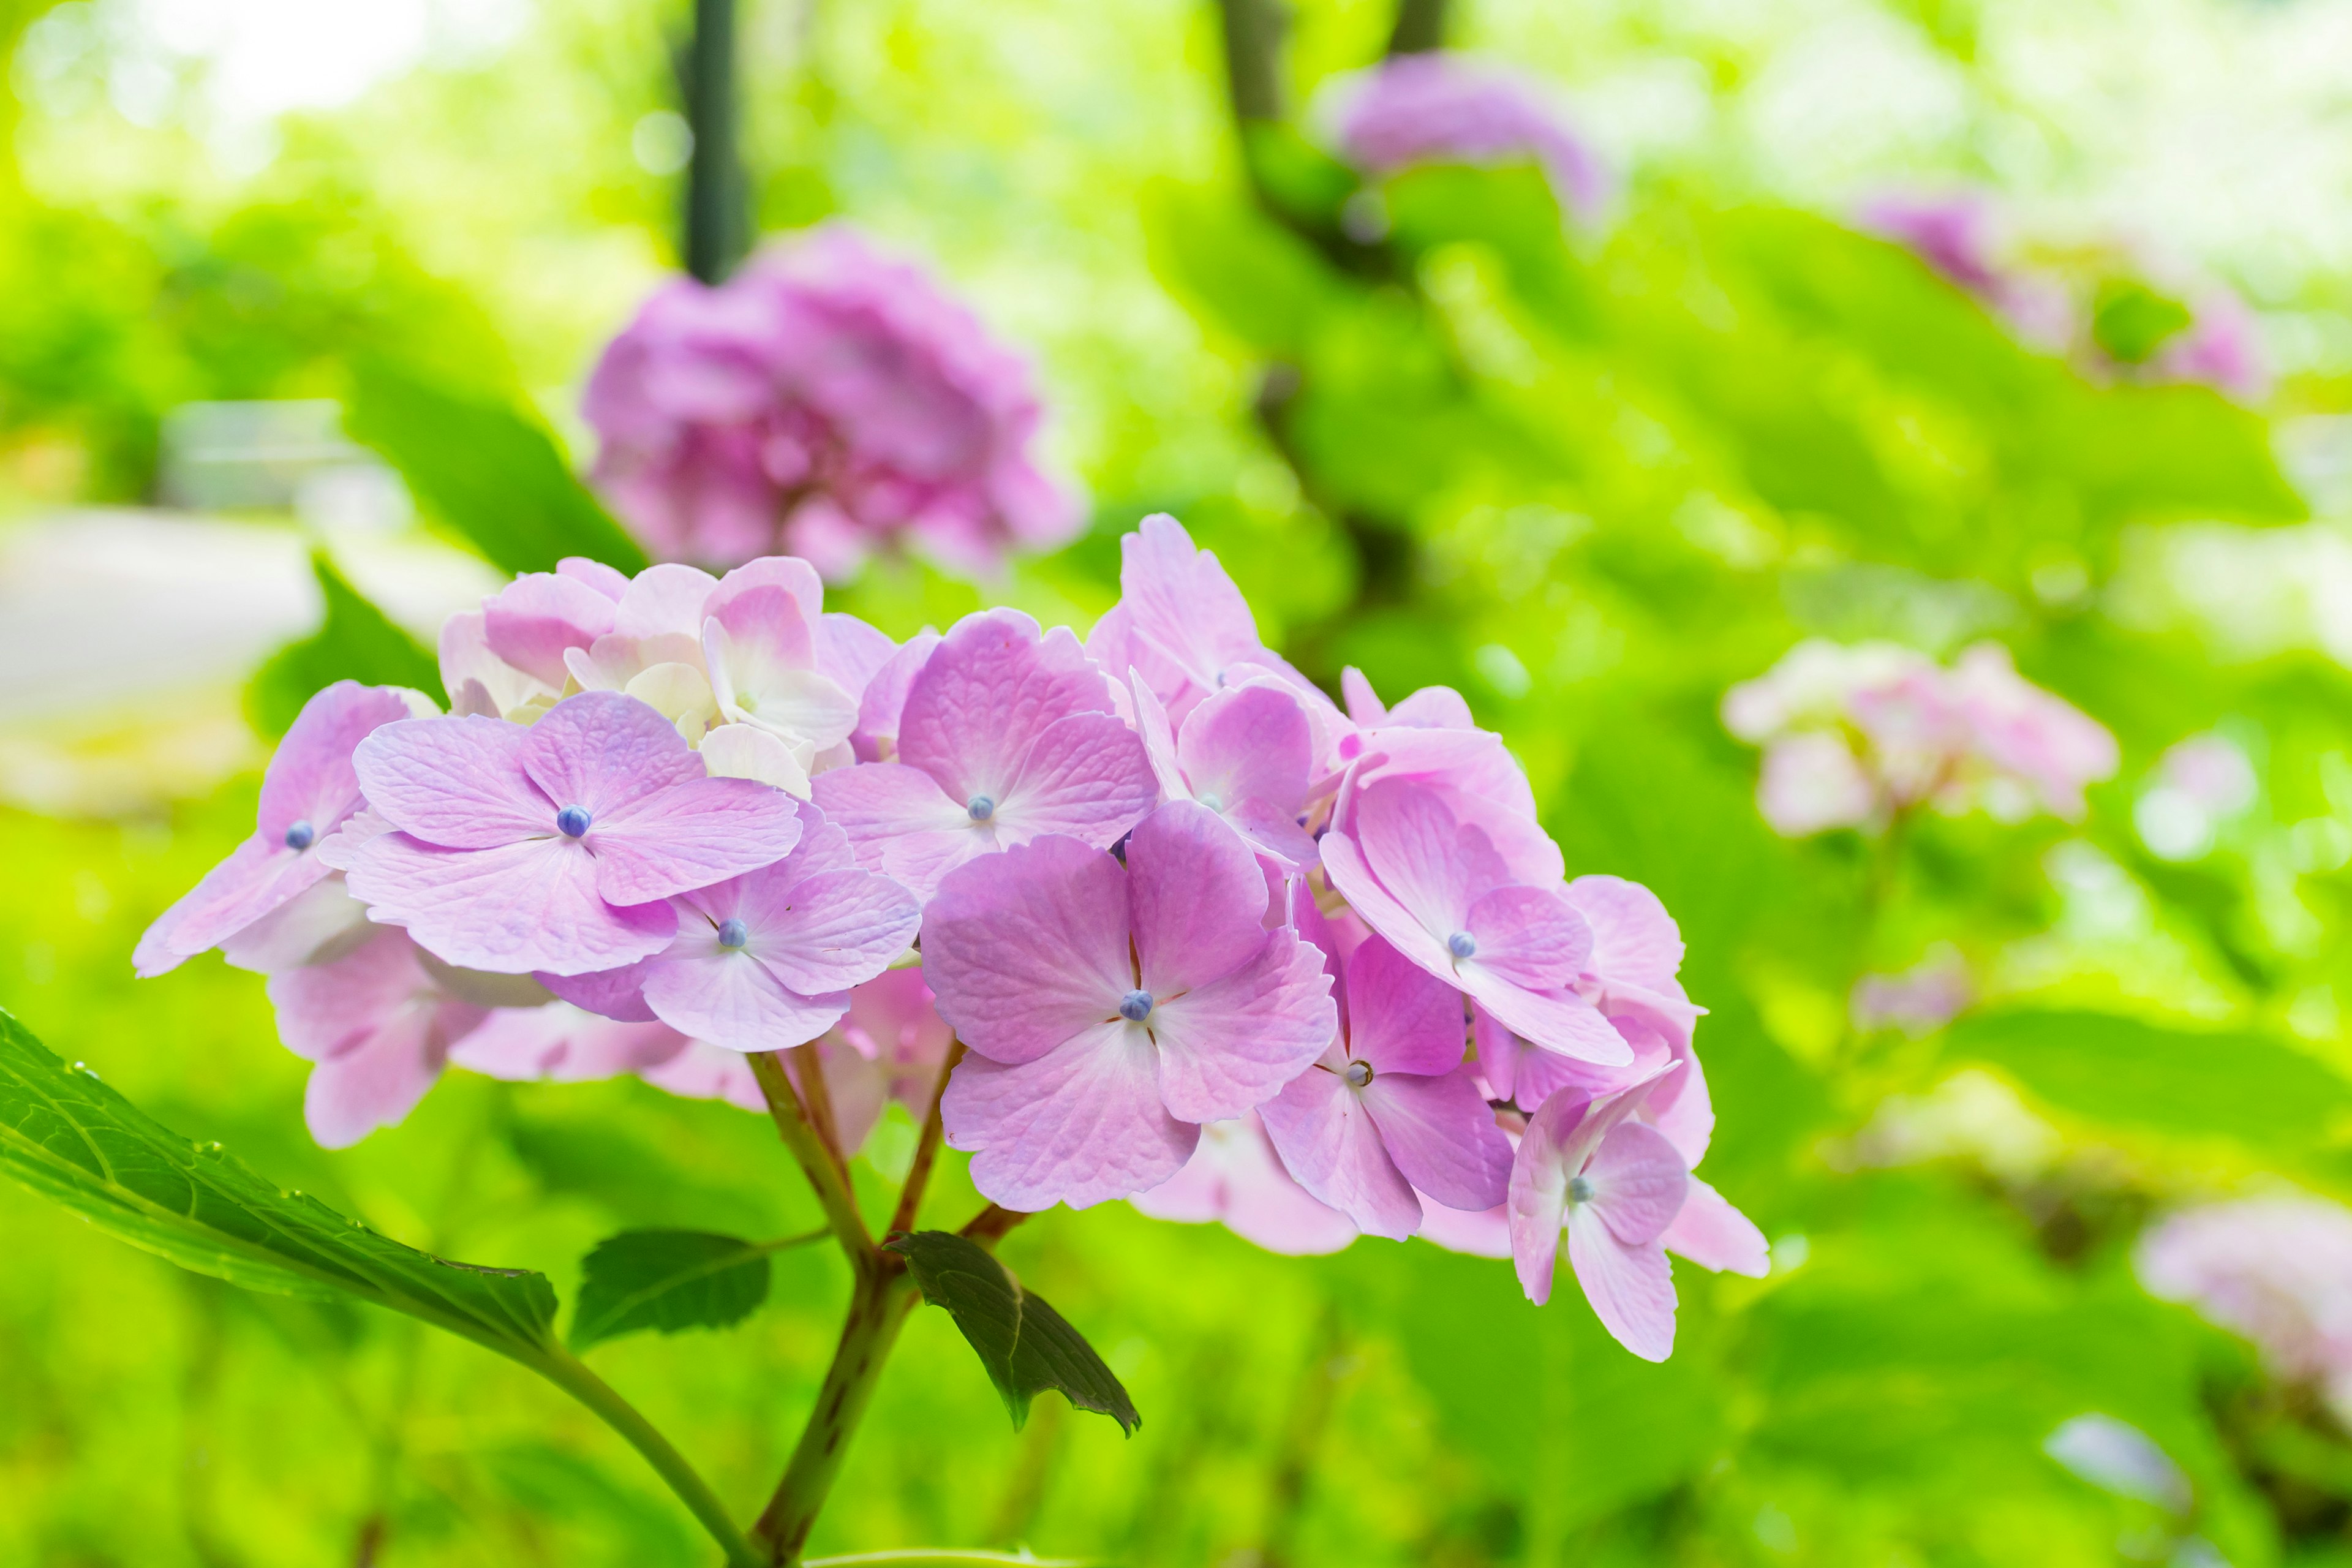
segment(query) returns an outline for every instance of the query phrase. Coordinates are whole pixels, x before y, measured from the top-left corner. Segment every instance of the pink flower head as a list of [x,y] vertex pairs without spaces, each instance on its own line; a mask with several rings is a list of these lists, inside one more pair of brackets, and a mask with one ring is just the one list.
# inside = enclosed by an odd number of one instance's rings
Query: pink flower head
[[1893,974],[1865,974],[1856,981],[1850,1001],[1850,1013],[1856,1030],[1865,1032],[1891,1026],[1911,1037],[1927,1036],[1944,1026],[1974,999],[1974,986],[1967,964],[1957,952],[1947,948],[1929,956],[1909,970]]
[[2022,787],[2026,798],[2012,805],[1989,788],[1986,804],[1998,816],[2011,817],[2026,816],[2034,806],[2069,819],[2083,814],[2084,786],[2114,775],[2120,759],[2116,742],[2105,729],[2066,702],[2018,676],[2007,647],[1986,642],[1964,650],[1951,673],[1952,698],[1969,730],[1975,753],[1994,784]]
[[1141,742],[1113,712],[1108,684],[1066,628],[1043,634],[1026,615],[1000,608],[966,616],[942,640],[908,687],[895,741],[899,762],[864,763],[820,774],[814,785],[817,805],[845,830],[862,862],[929,898],[949,871],[968,860],[1046,835],[1066,835],[1099,848],[1113,845],[1153,804],[1159,791]]
[[838,1033],[854,1051],[880,1068],[888,1098],[896,1100],[919,1119],[927,1116],[933,1089],[954,1035],[938,1013],[932,994],[919,967],[888,971],[854,988]]
[[1628,1063],[1633,1053],[1592,1003],[1574,990],[1592,952],[1592,931],[1556,886],[1519,882],[1485,829],[1459,821],[1439,793],[1412,779],[1389,777],[1358,793],[1346,830],[1334,826],[1321,840],[1322,861],[1332,884],[1356,913],[1408,960],[1463,993],[1536,1046],[1602,1065]]
[[2029,342],[2049,349],[2063,348],[2077,329],[2079,312],[2062,280],[2018,264],[2008,216],[1991,197],[1980,192],[1965,190],[1938,194],[1886,191],[1864,202],[1856,216],[1860,227],[1909,248],[1930,268],[2006,319]]
[[347,880],[377,921],[407,926],[421,944],[446,962],[483,970],[578,974],[628,963],[667,946],[678,925],[668,898],[776,861],[797,841],[802,826],[790,796],[746,780],[711,777],[674,727],[646,703],[617,692],[588,692],[562,700],[530,728],[475,716],[404,721],[368,738],[354,759],[369,803],[394,828],[358,849]]
[[2352,1212],[2336,1204],[2300,1195],[2275,1195],[2217,1204],[2176,1214],[2149,1231],[2137,1249],[2137,1272],[2149,1291],[2162,1298],[2189,1303],[2208,1319],[2253,1342],[2277,1375],[2319,1385],[2340,1419],[2352,1420]]
[[1610,178],[1601,156],[1571,128],[1543,82],[1510,68],[1440,51],[1393,57],[1360,78],[1342,108],[1337,131],[1342,157],[1369,174],[1384,174],[1412,164],[1430,163],[1490,163],[1528,157],[1542,164],[1562,203],[1577,217],[1587,222],[1597,216],[1609,193]]
[[2149,368],[2162,378],[2208,384],[2249,402],[2263,398],[2270,390],[2273,377],[2261,343],[2259,323],[2242,299],[2226,288],[2205,289],[2194,301],[2191,325],[2160,345]]
[[960,868],[943,879],[924,922],[924,973],[970,1053],[957,1068],[942,1105],[948,1142],[976,1152],[971,1178],[982,1193],[1011,1208],[1081,1207],[1157,1185],[1186,1163],[1202,1122],[1236,1117],[1272,1096],[1326,1048],[1337,1023],[1320,953],[1286,928],[1265,930],[1266,885],[1250,849],[1213,815],[1193,802],[1172,802],[1151,814],[1129,838],[1126,865],[1078,840],[1055,835]]
[[1027,366],[918,266],[882,255],[850,229],[835,224],[761,255],[717,289],[682,279],[658,291],[606,349],[590,380],[583,412],[604,441],[595,477],[619,511],[655,552],[722,566],[786,549],[839,578],[877,549],[905,540],[961,571],[993,572],[1008,549],[1046,549],[1065,542],[1083,521],[1076,498],[1039,467],[1034,447],[1043,416]]
[[267,983],[283,1042],[297,1055],[314,1063],[305,1094],[305,1116],[314,1137],[324,1148],[347,1148],[377,1128],[400,1122],[438,1078],[452,1047],[481,1025],[489,1015],[488,1007],[457,998],[429,970],[405,931],[380,927],[359,949],[331,963],[290,970]]
[[1256,1111],[1237,1119],[1203,1123],[1193,1154],[1175,1175],[1128,1200],[1140,1212],[1161,1220],[1192,1224],[1216,1222],[1261,1248],[1284,1255],[1323,1255],[1345,1249],[1360,1233],[1347,1216],[1318,1201],[1289,1174],[1271,1144]]
[[1273,681],[1255,679],[1212,693],[1199,703],[1173,733],[1163,706],[1144,681],[1135,677],[1132,689],[1139,735],[1167,798],[1192,800],[1217,814],[1259,850],[1287,869],[1312,864],[1316,847],[1304,827],[1313,763],[1313,732],[1306,711],[1290,690]]
[[893,880],[860,869],[842,831],[811,812],[792,851],[770,866],[675,897],[677,935],[661,952],[622,969],[568,979],[551,973],[546,984],[561,996],[593,1011],[629,1020],[650,1015],[689,1037],[740,1052],[775,1051],[808,1042],[832,1027],[848,1008],[850,989],[877,976],[911,942],[921,915],[912,896]]
[[[363,804],[352,759],[355,747],[378,727],[412,719],[433,707],[422,695],[400,689],[363,687],[348,679],[328,687],[310,698],[265,770],[255,833],[152,924],[133,952],[134,971],[143,977],[165,973],[190,957],[233,940],[310,894],[335,868],[320,854]],[[331,913],[336,900],[321,894]]]
[[1287,1169],[1311,1194],[1345,1214],[1362,1231],[1402,1240],[1422,1226],[1418,1191],[1456,1210],[1480,1211],[1503,1202],[1512,1152],[1464,1060],[1465,1020],[1461,997],[1452,987],[1408,962],[1382,938],[1374,935],[1343,959],[1325,942],[1338,1006],[1337,1033],[1317,1061],[1261,1107],[1261,1117]]

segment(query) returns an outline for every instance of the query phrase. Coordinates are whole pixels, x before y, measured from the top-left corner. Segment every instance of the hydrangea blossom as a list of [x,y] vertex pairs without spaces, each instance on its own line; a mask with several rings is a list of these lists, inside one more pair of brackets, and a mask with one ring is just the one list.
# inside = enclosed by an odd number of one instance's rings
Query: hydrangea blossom
[[[1641,1354],[1662,1353],[1672,1334],[1670,1250],[1709,1268],[1762,1269],[1761,1236],[1696,1175],[1713,1122],[1675,921],[1646,889],[1601,873],[1570,878],[1519,766],[1455,692],[1431,688],[1386,705],[1359,671],[1344,674],[1344,710],[1266,646],[1236,585],[1172,518],[1151,517],[1123,542],[1120,599],[1085,639],[996,609],[899,643],[824,606],[822,577],[806,560],[761,557],[719,576],[672,562],[629,577],[585,560],[520,577],[444,629],[445,716],[413,694],[338,686],[314,699],[269,769],[257,835],[148,933],[140,963],[157,972],[210,945],[267,973],[287,1045],[314,1062],[308,1101],[315,1136],[339,1146],[406,1116],[446,1068],[562,1081],[631,1072],[669,1091],[765,1107],[751,1053],[784,1052],[783,1079],[812,1101],[821,1077],[837,1148],[854,1153],[893,1098],[968,1152],[979,1190],[1013,1210],[1129,1198],[1149,1213],[1226,1226],[1277,1251],[1332,1251],[1363,1233],[1514,1258],[1531,1296],[1548,1295],[1560,1237],[1605,1322]],[[2011,773],[2032,773],[2037,708],[1974,676],[1946,693]]]
[[2069,818],[2081,815],[2085,786],[2113,775],[2119,761],[2116,742],[2104,728],[2065,701],[2020,678],[2005,647],[1990,642],[1969,647],[1948,668],[1915,650],[1879,641],[1847,646],[1812,638],[1791,649],[1771,670],[1727,692],[1721,716],[1733,735],[1766,748],[1758,802],[1769,823],[1785,837],[1800,837],[1840,826],[1874,826],[1926,803],[1953,814],[1980,807],[2002,820],[2021,820],[2040,811]]
[[1596,217],[1610,194],[1611,178],[1601,156],[1571,125],[1545,83],[1510,67],[1443,52],[1422,52],[1391,58],[1348,85],[1337,118],[1337,138],[1341,157],[1370,174],[1386,174],[1414,164],[1431,163],[1491,163],[1527,157],[1541,163],[1563,205],[1583,222]]
[[1083,520],[1076,494],[1044,470],[1036,452],[1042,413],[1028,366],[917,265],[884,255],[849,227],[831,224],[759,256],[717,288],[682,278],[658,290],[605,350],[589,381],[583,413],[603,440],[594,478],[625,520],[657,555],[721,567],[788,550],[837,579],[877,549],[907,543],[965,573],[993,573],[1007,550],[1052,548],[1071,537]]
[[2315,1385],[2341,1420],[2352,1421],[2352,1212],[2334,1203],[2296,1195],[2277,1195],[2210,1205],[2176,1214],[2154,1227],[2141,1241],[2137,1260],[2139,1276],[2152,1294],[2191,1305],[2209,1319],[2252,1341],[2277,1376]]

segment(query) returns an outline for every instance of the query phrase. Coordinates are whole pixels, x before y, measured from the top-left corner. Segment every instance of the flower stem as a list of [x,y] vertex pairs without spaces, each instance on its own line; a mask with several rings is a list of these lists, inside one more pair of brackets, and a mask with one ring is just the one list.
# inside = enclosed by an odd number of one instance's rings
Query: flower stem
[[730,1568],[762,1568],[770,1562],[736,1526],[723,1503],[678,1450],[646,1418],[586,1365],[562,1347],[550,1343],[530,1365],[584,1405],[635,1447],[724,1551]]
[[859,1213],[844,1172],[813,1125],[803,1102],[785,1071],[781,1057],[775,1053],[751,1053],[748,1058],[784,1143],[814,1189],[828,1222],[861,1280],[876,1270],[882,1257]]
[[962,1041],[952,1038],[935,1084],[915,1154],[886,1234],[908,1231],[914,1223],[943,1137],[942,1100],[950,1076],[966,1051]]

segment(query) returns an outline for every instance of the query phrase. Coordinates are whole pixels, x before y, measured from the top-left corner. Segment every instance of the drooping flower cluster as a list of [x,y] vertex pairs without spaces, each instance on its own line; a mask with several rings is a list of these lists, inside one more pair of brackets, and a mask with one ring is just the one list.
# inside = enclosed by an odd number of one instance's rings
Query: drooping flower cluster
[[2035,245],[1992,198],[1977,190],[1941,193],[1886,192],[1868,199],[1856,211],[1861,227],[1908,247],[1929,266],[2005,319],[2026,342],[2072,354],[2100,375],[2204,384],[2245,400],[2265,395],[2272,381],[2253,313],[2232,289],[2143,253],[2146,248],[2111,241]]
[[2152,1229],[2140,1242],[2137,1269],[2152,1294],[2189,1304],[2210,1320],[2247,1338],[2260,1349],[2274,1375],[2315,1385],[2340,1419],[2352,1424],[2352,1211],[2318,1198],[2270,1196],[2206,1205],[2176,1214]]
[[1086,640],[1000,608],[900,644],[824,605],[806,562],[762,557],[719,578],[673,563],[628,578],[583,561],[520,578],[444,630],[445,716],[416,694],[339,685],[314,698],[271,763],[255,837],[154,925],[138,953],[146,973],[213,946],[268,973],[288,1046],[314,1062],[310,1117],[322,1142],[347,1142],[406,1113],[447,1063],[517,1079],[635,1073],[671,1090],[761,1104],[744,1055],[810,1045],[845,1142],[859,1143],[890,1097],[940,1120],[983,1194],[1020,1211],[1130,1197],[1168,1218],[1216,1219],[1277,1250],[1330,1251],[1361,1232],[1515,1257],[1529,1296],[1548,1298],[1559,1247],[1610,1330],[1645,1357],[1671,1350],[1675,1304],[1667,1250],[1715,1269],[1765,1270],[1761,1235],[1694,1174],[1713,1125],[1674,921],[1645,889],[1608,876],[1569,877],[1517,763],[1452,691],[1423,690],[1389,709],[1349,670],[1345,711],[1266,647],[1232,580],[1171,518],[1153,517],[1125,540],[1121,597]]
[[1836,827],[1877,826],[1924,803],[1951,814],[1982,808],[2004,822],[2021,820],[2039,811],[2073,818],[2084,810],[2083,789],[2115,773],[2119,752],[2109,732],[2077,709],[2019,677],[2005,647],[1990,642],[1969,647],[1948,668],[1913,649],[1888,643],[1845,645],[1813,638],[1797,646],[1765,675],[1731,688],[1721,705],[1724,723],[1735,736],[1765,748],[1758,804],[1769,822],[1782,836],[1800,837]]
[[1598,217],[1611,193],[1612,178],[1603,158],[1575,129],[1542,80],[1504,65],[1441,51],[1393,57],[1344,85],[1335,117],[1335,139],[1341,158],[1370,175],[1385,175],[1416,164],[1435,163],[1493,163],[1529,158],[1542,166],[1562,206],[1580,222]]
[[992,573],[1007,550],[1048,548],[1065,542],[1083,521],[1076,495],[1041,468],[1035,448],[1042,415],[1027,365],[917,265],[882,254],[847,226],[833,224],[761,255],[715,289],[685,278],[663,287],[606,349],[591,377],[583,410],[603,442],[593,478],[653,554],[719,568],[788,551],[839,579],[877,550],[903,542],[964,574]]

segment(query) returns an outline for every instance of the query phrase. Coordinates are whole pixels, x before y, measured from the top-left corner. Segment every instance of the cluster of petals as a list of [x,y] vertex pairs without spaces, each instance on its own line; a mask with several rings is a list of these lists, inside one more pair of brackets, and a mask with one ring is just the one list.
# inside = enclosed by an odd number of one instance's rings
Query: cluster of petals
[[1734,735],[1765,749],[1758,800],[1768,823],[1785,837],[1801,837],[1837,827],[1873,827],[1925,803],[1951,814],[1981,808],[2005,822],[2043,812],[2070,819],[2081,815],[2085,786],[2114,775],[2120,757],[2114,738],[2095,720],[2019,676],[2005,647],[1990,642],[1972,646],[1947,668],[1914,649],[1882,641],[1846,645],[1816,638],[1797,645],[1767,674],[1732,687],[1722,702],[1722,721]]
[[718,287],[682,278],[663,287],[605,350],[588,384],[583,413],[602,439],[594,479],[626,522],[656,555],[718,567],[790,552],[837,579],[877,549],[903,542],[965,573],[992,573],[1007,550],[1049,548],[1066,541],[1083,521],[1077,496],[1041,468],[1036,449],[1042,415],[1028,366],[920,267],[880,252],[850,228],[835,223],[761,254]]
[[2208,1205],[2177,1213],[2157,1225],[2140,1240],[2137,1272],[2153,1295],[2189,1304],[2209,1320],[2241,1335],[2257,1346],[2275,1376],[2315,1386],[2341,1420],[2352,1421],[2352,1211],[2319,1198],[2282,1194]]
[[1171,518],[1150,517],[1123,543],[1121,597],[1084,639],[1003,608],[900,643],[824,606],[819,574],[798,558],[758,558],[720,577],[669,563],[628,578],[585,561],[520,578],[444,631],[445,715],[415,695],[339,685],[315,697],[271,763],[255,836],[157,923],[140,951],[147,973],[213,945],[268,974],[287,1046],[313,1063],[308,1113],[321,1142],[343,1144],[404,1116],[448,1065],[517,1079],[635,1075],[676,1092],[761,1105],[747,1055],[789,1049],[788,1075],[821,1072],[837,1137],[854,1151],[893,1100],[940,1121],[982,1194],[1018,1211],[1129,1198],[1169,1218],[1217,1221],[1280,1251],[1332,1251],[1360,1233],[1515,1257],[1530,1296],[1546,1299],[1560,1248],[1608,1327],[1640,1354],[1664,1354],[1674,1331],[1668,1248],[1708,1268],[1763,1269],[1761,1236],[1695,1175],[1712,1122],[1675,921],[1646,889],[1601,874],[1570,879],[1521,769],[1456,693],[1433,688],[1389,705],[1352,669],[1336,703],[1265,646],[1236,585]]
[[1606,163],[1555,101],[1557,94],[1540,79],[1499,63],[1442,51],[1394,56],[1346,85],[1336,113],[1336,140],[1342,157],[1369,174],[1384,175],[1412,165],[1435,163],[1487,164],[1528,158],[1541,164],[1562,205],[1580,220],[1594,219],[1608,199],[1612,183]]

